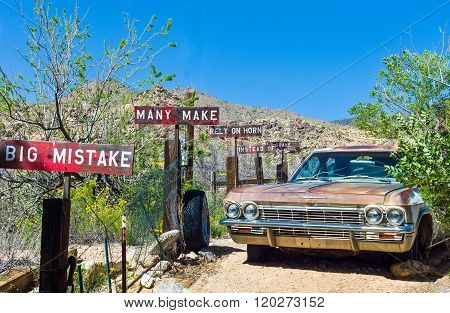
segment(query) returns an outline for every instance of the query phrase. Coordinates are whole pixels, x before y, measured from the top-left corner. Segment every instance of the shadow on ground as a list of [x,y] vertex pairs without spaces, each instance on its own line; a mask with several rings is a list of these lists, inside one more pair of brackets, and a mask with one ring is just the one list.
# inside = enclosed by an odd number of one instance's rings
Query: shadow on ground
[[279,249],[273,250],[268,257],[267,261],[263,263],[253,263],[256,265],[261,266],[308,270],[322,272],[347,273],[352,273],[364,275],[375,275],[384,277],[393,280],[399,280],[423,282],[433,282],[447,275],[450,271],[449,249],[445,243],[432,249],[427,260],[422,262],[424,266],[428,269],[426,272],[418,272],[409,277],[400,278],[393,275],[390,269],[391,265],[399,262],[395,256],[379,253],[362,253],[356,256],[352,256],[345,252],[341,253],[337,252],[330,253],[329,251],[309,251],[295,250],[283,251]]

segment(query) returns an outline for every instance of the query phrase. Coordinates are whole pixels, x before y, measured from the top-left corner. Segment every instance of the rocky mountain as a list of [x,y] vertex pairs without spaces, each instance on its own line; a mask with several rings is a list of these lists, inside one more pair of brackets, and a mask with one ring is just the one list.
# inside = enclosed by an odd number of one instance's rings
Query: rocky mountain
[[[239,145],[248,145],[270,141],[289,141],[298,142],[301,148],[300,153],[287,155],[289,166],[289,173],[293,172],[305,156],[315,149],[327,147],[350,145],[393,144],[387,140],[374,138],[362,131],[350,126],[341,125],[304,117],[292,111],[249,106],[218,99],[211,95],[200,91],[196,91],[197,100],[195,106],[220,106],[221,124],[226,125],[264,125],[264,132],[262,137],[254,137],[249,140],[245,139],[239,140]],[[211,153],[211,157],[196,158],[198,179],[205,180],[210,179],[205,174],[209,175],[213,170],[225,177],[225,170],[226,156],[233,155],[233,139],[223,139],[211,138],[204,146]],[[252,155],[241,155],[240,160],[240,178],[245,179],[255,177],[254,162]],[[263,157],[265,177],[270,178],[275,176],[276,164],[280,162],[280,155],[265,154]],[[186,98],[186,94],[194,91],[186,89],[175,89],[170,93],[179,99]],[[207,126],[201,126],[197,128],[207,130]]]

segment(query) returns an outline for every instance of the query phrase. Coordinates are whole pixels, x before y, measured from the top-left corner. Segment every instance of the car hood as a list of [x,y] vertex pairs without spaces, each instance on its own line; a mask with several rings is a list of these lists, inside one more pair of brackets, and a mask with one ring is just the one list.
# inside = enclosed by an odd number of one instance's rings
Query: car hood
[[404,189],[403,185],[399,183],[367,182],[352,182],[348,181],[342,182],[312,181],[306,181],[304,182],[269,185],[250,186],[235,188],[227,195],[227,200],[244,200],[266,202],[312,202],[358,204],[383,204],[386,196],[390,193]]

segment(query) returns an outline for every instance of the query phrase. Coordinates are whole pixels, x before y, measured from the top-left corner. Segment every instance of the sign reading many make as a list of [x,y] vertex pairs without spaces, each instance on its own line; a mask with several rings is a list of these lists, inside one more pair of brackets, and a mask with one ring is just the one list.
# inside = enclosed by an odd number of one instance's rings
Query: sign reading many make
[[42,171],[75,173],[79,172],[100,174],[123,175],[127,176],[132,175],[134,157],[134,147],[130,146],[86,144],[82,144],[71,142],[45,142],[31,141],[8,140],[4,141],[0,141],[0,168],[11,169],[36,170]]
[[134,118],[136,124],[178,124],[201,125],[217,125],[219,122],[219,115],[220,107],[182,107],[150,106],[134,106],[135,115]]
[[250,125],[246,126],[214,126],[210,127],[209,131],[209,135],[213,137],[244,137],[257,136],[261,136],[263,131],[263,126],[259,125]]

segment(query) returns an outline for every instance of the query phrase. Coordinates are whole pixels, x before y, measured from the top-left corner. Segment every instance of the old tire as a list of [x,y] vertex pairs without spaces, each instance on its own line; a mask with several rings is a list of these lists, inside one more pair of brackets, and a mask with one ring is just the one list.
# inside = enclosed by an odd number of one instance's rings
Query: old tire
[[432,235],[433,231],[432,220],[431,215],[425,215],[420,222],[414,242],[411,249],[407,252],[402,255],[402,260],[412,259],[410,260],[420,261],[428,258],[432,241]]
[[252,245],[248,244],[247,247],[247,261],[250,262],[263,262],[267,260],[270,248],[268,246],[258,245]]
[[186,249],[197,252],[202,249],[208,247],[210,236],[210,226],[208,204],[206,195],[203,191],[197,190],[189,190],[184,194],[183,201],[182,220],[183,224],[182,230]]

